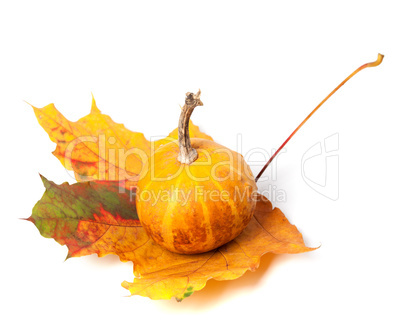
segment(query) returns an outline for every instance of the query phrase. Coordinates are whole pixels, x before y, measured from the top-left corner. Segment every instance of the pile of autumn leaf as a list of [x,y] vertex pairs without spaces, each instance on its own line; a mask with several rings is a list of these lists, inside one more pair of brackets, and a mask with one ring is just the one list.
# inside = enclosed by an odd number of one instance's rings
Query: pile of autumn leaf
[[[122,286],[130,291],[132,295],[146,296],[153,299],[170,299],[174,297],[179,301],[204,287],[208,279],[231,280],[240,277],[248,270],[254,271],[258,268],[261,256],[266,253],[282,254],[287,253],[299,253],[313,250],[304,244],[302,237],[295,226],[291,225],[278,208],[273,209],[271,203],[264,196],[259,196],[255,213],[247,228],[234,240],[210,252],[194,255],[183,255],[172,253],[154,243],[141,226],[135,207],[135,192],[136,178],[141,170],[143,158],[135,152],[144,152],[148,158],[152,151],[169,141],[177,139],[177,128],[164,139],[150,143],[142,133],[133,132],[116,123],[108,116],[101,113],[93,99],[90,114],[75,122],[70,122],[51,104],[43,108],[33,108],[39,122],[57,146],[53,153],[67,169],[73,170],[78,183],[72,184],[65,183],[58,185],[42,176],[42,180],[46,189],[43,196],[34,207],[29,221],[33,222],[44,237],[53,238],[60,244],[68,247],[68,258],[89,255],[95,253],[100,257],[109,254],[117,254],[121,261],[132,261],[134,266],[134,282],[123,282]],[[190,137],[213,139],[190,122]],[[119,151],[131,153],[125,156],[124,165],[109,153]]]

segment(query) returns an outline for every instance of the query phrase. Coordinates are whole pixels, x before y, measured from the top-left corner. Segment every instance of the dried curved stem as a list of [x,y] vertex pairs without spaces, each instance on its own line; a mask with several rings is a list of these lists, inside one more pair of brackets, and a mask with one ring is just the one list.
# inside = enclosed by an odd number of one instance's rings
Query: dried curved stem
[[200,98],[201,91],[199,90],[196,94],[187,92],[184,106],[182,107],[182,111],[180,116],[178,130],[179,154],[177,160],[182,163],[189,164],[195,161],[198,157],[197,151],[191,147],[189,132],[189,121],[192,113],[196,106],[204,106]]
[[382,54],[378,54],[378,57],[376,61],[364,64],[358,68],[353,72],[334,89],[325,99],[321,101],[317,107],[306,117],[303,121],[292,133],[285,141],[268,161],[261,170],[255,179],[256,183],[258,180],[272,161],[283,148],[287,143],[306,122],[328,99],[340,88],[350,79],[356,74],[362,70],[368,67],[374,67],[380,65],[384,57]]

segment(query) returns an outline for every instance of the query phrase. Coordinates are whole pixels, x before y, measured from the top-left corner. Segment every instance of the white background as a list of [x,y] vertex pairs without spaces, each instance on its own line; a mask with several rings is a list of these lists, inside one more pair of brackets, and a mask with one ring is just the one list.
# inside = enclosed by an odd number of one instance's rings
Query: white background
[[[6,333],[40,332],[45,333],[137,333],[204,332],[291,333],[401,333],[401,287],[401,134],[402,26],[398,1],[306,1],[299,1],[22,1],[2,1],[0,5],[0,42],[1,182],[0,303],[6,308],[1,312],[0,331]],[[117,256],[76,258],[63,262],[68,250],[51,239],[42,238],[33,224],[17,219],[30,216],[32,208],[44,191],[38,172],[58,183],[74,180],[51,153],[56,146],[38,124],[31,108],[24,100],[40,108],[52,102],[69,119],[75,121],[89,112],[92,92],[100,109],[132,130],[144,132],[147,137],[166,134],[176,127],[185,92],[201,88],[204,107],[195,109],[193,121],[220,143],[236,150],[237,133],[242,135],[242,152],[258,147],[268,150],[278,147],[307,114],[345,77],[361,64],[376,60],[378,51],[386,55],[380,67],[364,70],[332,97],[292,140],[277,161],[277,179],[259,183],[260,191],[268,189],[270,184],[286,192],[286,202],[274,202],[302,232],[308,245],[322,247],[312,253],[263,258],[260,269],[231,282],[209,282],[206,287],[181,303],[174,301],[154,301],[141,297],[126,298],[128,292],[120,286],[122,280],[133,280],[132,265],[118,262]],[[339,141],[339,199],[334,201],[314,191],[302,178],[301,157],[312,146],[337,132]],[[325,164],[318,158],[309,173],[318,180],[325,176]]]

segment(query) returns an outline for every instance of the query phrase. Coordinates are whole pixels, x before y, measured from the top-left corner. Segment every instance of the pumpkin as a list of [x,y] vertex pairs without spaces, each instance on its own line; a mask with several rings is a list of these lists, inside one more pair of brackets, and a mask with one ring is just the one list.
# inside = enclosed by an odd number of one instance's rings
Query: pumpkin
[[189,137],[189,119],[195,107],[204,105],[200,99],[201,91],[196,94],[187,93],[185,102],[181,112],[178,130],[178,140],[166,144],[158,148],[144,166],[137,185],[136,202],[137,210],[140,221],[147,233],[156,243],[172,252],[184,254],[194,254],[210,251],[232,240],[240,234],[250,221],[256,206],[255,196],[257,189],[252,173],[242,155],[210,140]]

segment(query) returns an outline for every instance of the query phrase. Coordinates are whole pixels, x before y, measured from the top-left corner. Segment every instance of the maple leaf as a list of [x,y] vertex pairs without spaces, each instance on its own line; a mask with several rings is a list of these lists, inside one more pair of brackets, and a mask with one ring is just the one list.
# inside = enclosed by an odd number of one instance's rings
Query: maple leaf
[[[141,236],[136,230],[141,226],[129,190],[124,190],[120,183],[116,181],[99,181],[83,182],[70,185],[66,182],[60,185],[54,183],[41,176],[46,191],[41,199],[33,208],[31,217],[27,219],[35,224],[42,236],[55,239],[59,244],[68,246],[68,253],[67,258],[81,256],[96,253],[100,256],[111,254],[118,254],[122,260],[130,260],[123,257],[124,251],[123,247],[131,247],[131,242],[140,240]],[[118,241],[124,239],[124,243]]]
[[[93,98],[90,114],[75,122],[70,122],[51,104],[43,108],[33,107],[39,122],[57,146],[53,153],[67,169],[73,170],[79,183],[58,185],[41,176],[46,189],[43,196],[34,207],[29,221],[33,222],[43,236],[53,238],[59,243],[68,247],[67,258],[95,254],[102,256],[109,254],[117,254],[122,261],[132,261],[134,265],[134,281],[121,283],[134,295],[146,296],[152,299],[169,299],[173,297],[179,301],[204,287],[208,279],[231,280],[240,277],[248,270],[255,270],[258,266],[262,255],[268,252],[276,254],[308,252],[314,249],[306,246],[296,227],[290,224],[278,208],[273,209],[271,204],[263,195],[258,195],[256,210],[250,222],[244,231],[232,241],[210,252],[192,255],[185,255],[173,253],[156,244],[147,234],[139,221],[135,204],[137,177],[143,167],[144,160],[149,158],[155,149],[177,138],[178,130],[174,130],[164,139],[149,143],[142,133],[133,132],[114,122],[109,116],[101,114]],[[212,140],[210,136],[200,131],[198,127],[190,122],[190,136]],[[123,152],[124,159],[120,160],[109,154],[116,151]]]
[[[90,113],[76,122],[69,121],[57,110],[54,104],[50,104],[42,108],[32,106],[39,123],[48,134],[51,140],[57,144],[54,154],[66,169],[74,171],[76,180],[81,181],[104,180],[115,180],[136,181],[146,159],[160,146],[178,138],[178,129],[173,130],[166,138],[153,142],[148,141],[142,133],[130,131],[122,124],[115,123],[110,116],[102,114],[98,108],[93,97]],[[190,136],[212,140],[212,138],[201,131],[191,121],[190,126]],[[128,181],[127,186],[131,186]]]
[[[90,114],[75,122],[70,122],[51,104],[43,108],[33,107],[39,122],[57,146],[53,153],[67,169],[73,170],[78,181],[93,180],[85,183],[56,185],[42,177],[46,190],[42,198],[35,206],[30,220],[35,224],[43,236],[52,238],[68,247],[68,257],[97,253],[99,257],[108,254],[117,254],[122,261],[133,261],[135,281],[122,283],[131,293],[156,299],[169,299],[173,297],[180,300],[203,288],[209,279],[230,280],[240,277],[248,270],[255,270],[258,266],[262,255],[268,252],[276,254],[306,252],[315,249],[307,247],[296,227],[290,224],[278,208],[273,209],[271,203],[262,195],[257,196],[255,212],[247,226],[236,238],[220,247],[206,253],[187,255],[172,253],[158,245],[148,236],[138,220],[134,199],[137,178],[145,164],[157,148],[177,138],[178,130],[174,130],[168,138],[150,143],[142,133],[132,132],[101,113],[93,99]],[[193,162],[196,155],[191,149],[189,136],[213,140],[191,123],[189,129],[187,123],[195,106],[203,105],[198,94],[187,93],[185,107],[180,118],[180,134],[184,155],[184,163]],[[363,69],[380,65],[384,56],[379,54],[377,60],[359,67],[343,81],[306,117],[267,162],[255,179],[257,181],[269,164],[292,137],[325,101],[357,73]],[[123,152],[123,159],[116,159],[115,151]]]
[[180,300],[203,288],[209,279],[230,280],[240,277],[248,270],[257,270],[262,254],[269,252],[276,254],[308,252],[314,249],[305,246],[302,237],[295,226],[291,225],[278,208],[273,209],[271,203],[260,194],[257,199],[257,208],[251,221],[245,230],[231,242],[215,250],[205,253],[193,255],[183,255],[170,252],[155,243],[146,233],[139,222],[135,206],[135,188],[128,189],[115,181],[95,181],[72,184],[65,183],[58,185],[42,177],[46,190],[41,200],[34,206],[32,215],[28,220],[32,221],[43,236],[53,238],[59,243],[68,247],[68,257],[76,257],[95,253],[99,256],[110,254],[117,254],[122,261],[133,261],[135,278],[133,283],[123,282],[122,286],[126,288],[134,295],[146,296],[152,299],[169,299],[173,297]]

